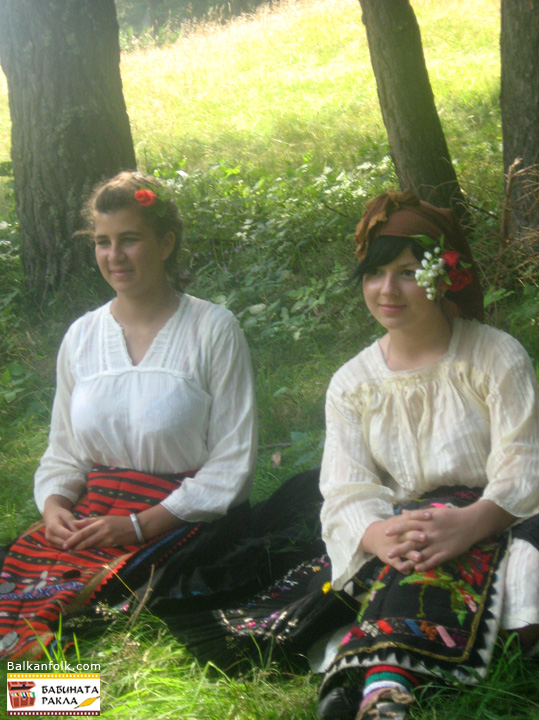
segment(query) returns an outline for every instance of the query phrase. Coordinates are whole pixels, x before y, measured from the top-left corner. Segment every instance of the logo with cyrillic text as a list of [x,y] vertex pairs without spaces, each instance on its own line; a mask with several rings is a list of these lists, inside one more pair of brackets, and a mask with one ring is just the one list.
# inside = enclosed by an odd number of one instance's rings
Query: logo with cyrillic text
[[23,716],[75,716],[79,715],[92,716],[100,716],[100,673],[7,673],[7,715],[16,717]]

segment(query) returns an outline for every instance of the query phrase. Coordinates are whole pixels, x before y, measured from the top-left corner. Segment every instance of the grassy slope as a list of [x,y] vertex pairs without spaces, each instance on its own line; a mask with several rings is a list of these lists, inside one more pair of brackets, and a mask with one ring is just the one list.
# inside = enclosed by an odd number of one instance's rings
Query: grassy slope
[[[171,48],[157,49],[124,57],[122,70],[129,112],[135,131],[138,157],[149,163],[186,160],[187,168],[217,161],[258,165],[262,156],[267,167],[298,166],[306,155],[349,168],[361,160],[365,150],[372,152],[372,142],[386,143],[358,0],[283,1],[276,11],[236,20],[224,29],[209,25]],[[421,25],[428,67],[440,112],[451,142],[454,133],[459,139],[459,154],[475,145],[479,131],[485,142],[498,144],[500,139],[496,96],[499,82],[499,56],[497,44],[499,6],[494,0],[477,0],[464,4],[456,0],[441,5],[432,0],[413,3]],[[137,101],[141,94],[148,100],[144,104]]]
[[[357,0],[284,0],[276,11],[261,10],[256,16],[236,20],[225,27],[202,26],[171,47],[136,52],[122,57],[122,77],[140,165],[168,172],[181,166],[191,174],[217,163],[267,179],[280,173],[289,184],[289,196],[302,196],[302,213],[308,213],[310,181],[327,165],[359,173],[354,178],[350,216],[311,248],[302,249],[282,288],[300,288],[307,297],[314,278],[330,276],[335,258],[348,265],[351,230],[364,200],[360,179],[370,191],[371,174],[386,163],[387,146]],[[102,662],[104,716],[111,718],[175,718],[259,720],[314,719],[317,679],[309,676],[285,676],[268,667],[244,682],[202,671],[156,622],[146,618],[133,633],[107,635],[103,640],[83,645],[82,660]],[[427,61],[438,106],[462,184],[479,205],[496,211],[501,193],[501,138],[497,96],[499,84],[498,29],[499,3],[492,0],[449,1],[419,0],[413,4],[420,21]],[[375,328],[364,325],[351,293],[334,297],[332,303],[354,308],[348,315],[338,307],[328,317],[333,328],[322,327],[319,312],[310,315],[305,336],[297,343],[264,337],[259,328],[248,329],[256,367],[263,445],[289,441],[293,430],[292,447],[281,447],[281,467],[271,461],[274,446],[262,451],[257,476],[257,493],[262,495],[294,470],[298,461],[309,464],[319,458],[324,390],[332,371],[369,339]],[[30,493],[32,471],[46,443],[46,418],[8,412],[0,405],[0,477],[0,530],[4,539],[21,530],[34,514]],[[520,655],[510,649],[495,666],[492,678],[463,703],[457,690],[450,690],[431,707],[427,698],[417,718],[539,718],[534,665],[522,664]],[[66,320],[58,311],[44,328],[12,318],[6,320],[9,351],[3,358],[25,362],[45,386],[52,384],[54,354]],[[224,264],[219,242],[195,227],[202,203],[189,215],[187,260],[202,249]],[[0,163],[9,158],[9,119],[5,81],[0,74]],[[238,228],[212,215],[212,206],[209,218],[231,235]],[[244,277],[249,276],[252,254],[238,265]],[[193,290],[212,297],[210,279]],[[286,231],[297,241],[302,231],[291,222]],[[320,230],[314,218],[304,232]],[[519,698],[530,693],[529,707]],[[379,177],[392,178],[390,168]],[[308,170],[297,172],[307,159]],[[269,195],[268,183],[261,192]]]

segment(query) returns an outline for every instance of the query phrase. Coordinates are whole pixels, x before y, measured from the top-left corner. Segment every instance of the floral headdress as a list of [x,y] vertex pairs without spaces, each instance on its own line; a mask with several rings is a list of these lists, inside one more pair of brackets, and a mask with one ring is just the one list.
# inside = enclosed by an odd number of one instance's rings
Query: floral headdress
[[144,188],[137,190],[134,194],[135,200],[144,208],[153,208],[153,210],[158,216],[163,217],[166,212],[166,205],[172,198],[170,192],[164,187],[158,187],[156,185],[154,189]]
[[389,190],[368,202],[363,216],[357,226],[355,236],[357,246],[356,255],[359,261],[364,262],[374,239],[382,236],[408,238],[420,241],[429,255],[425,255],[417,275],[418,283],[435,290],[439,277],[444,279],[449,299],[457,305],[460,315],[465,318],[483,320],[483,296],[475,263],[468,243],[458,219],[450,209],[437,207],[422,200],[412,191],[400,192]]
[[422,267],[416,270],[415,277],[419,286],[426,288],[427,297],[431,300],[436,299],[439,279],[442,279],[446,289],[457,292],[473,282],[473,278],[469,263],[462,261],[458,251],[451,249],[444,251],[444,240],[443,236],[436,241],[426,235],[412,236],[415,241],[425,248],[425,253],[421,263]]
[[144,207],[149,207],[155,204],[158,200],[157,195],[153,190],[145,189],[141,189],[136,191],[134,195],[135,199]]

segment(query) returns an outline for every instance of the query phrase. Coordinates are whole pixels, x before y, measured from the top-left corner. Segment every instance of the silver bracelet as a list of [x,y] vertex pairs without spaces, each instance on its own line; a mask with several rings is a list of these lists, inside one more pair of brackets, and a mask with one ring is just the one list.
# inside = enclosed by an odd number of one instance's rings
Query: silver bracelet
[[130,518],[134,527],[138,543],[142,545],[145,542],[144,537],[140,523],[137,514],[131,512]]

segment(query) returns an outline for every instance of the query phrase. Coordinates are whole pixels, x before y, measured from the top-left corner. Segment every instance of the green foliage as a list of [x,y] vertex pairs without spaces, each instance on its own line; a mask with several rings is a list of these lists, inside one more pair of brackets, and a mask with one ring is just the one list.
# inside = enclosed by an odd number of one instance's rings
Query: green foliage
[[0,220],[0,261],[2,268],[2,273],[0,276],[0,290],[3,306],[9,305],[11,301],[17,294],[21,286],[21,279],[17,221],[9,222],[6,220]]
[[11,541],[39,517],[33,497],[33,477],[39,457],[45,450],[48,432],[47,421],[39,415],[22,420],[16,417],[8,422],[5,416],[0,424],[0,486],[2,490],[0,494],[0,545]]
[[236,678],[229,677],[212,665],[201,667],[171,636],[162,623],[150,614],[143,612],[136,628],[128,628],[125,619],[119,618],[105,634],[89,643],[79,637],[80,651],[83,661],[101,662],[102,691],[101,716],[115,720],[148,717],[161,719],[218,720],[225,718],[240,720],[312,720],[315,716],[317,680],[308,675],[284,673],[270,660],[261,667]]
[[256,341],[276,340],[287,342],[326,333],[342,318],[344,327],[353,313],[359,313],[359,294],[346,286],[349,271],[338,258],[346,259],[353,231],[366,197],[379,191],[387,180],[388,168],[385,161],[379,166],[367,163],[348,173],[327,167],[319,174],[308,162],[282,176],[273,176],[220,165],[188,175],[182,170],[177,181],[179,202],[188,232],[184,254],[187,278],[193,278],[192,291],[207,299],[225,305],[235,312],[249,336]]
[[512,334],[519,338],[528,351],[536,366],[539,379],[539,286],[530,284],[526,284],[518,294],[518,302],[512,303],[511,308],[508,313],[509,327]]
[[21,315],[24,304],[24,289],[18,241],[17,224],[0,221],[0,419],[5,422],[7,418],[24,417],[39,413],[47,413],[51,389],[44,388],[40,376],[24,362],[28,355],[28,339],[26,321]]
[[[21,365],[15,362],[7,365],[0,377],[0,401],[9,404],[19,401],[28,399],[34,390],[36,375],[34,372],[28,371]],[[28,409],[32,412],[32,408]]]
[[[80,650],[76,636],[72,635],[67,641],[64,641],[62,630],[62,617],[60,614],[57,631],[54,633],[55,641],[47,646],[42,641],[38,632],[35,632],[38,642],[43,652],[43,661],[53,665],[67,664],[68,662],[79,663],[81,662]],[[69,661],[67,656],[68,648],[73,644],[75,658],[72,658],[70,653]],[[26,620],[31,629],[34,629],[31,622]]]
[[[139,160],[145,167],[176,167],[184,159],[187,172],[219,162],[231,168],[240,163],[242,170],[261,168],[282,174],[301,165],[308,153],[319,173],[328,162],[335,168],[352,170],[365,161],[379,165],[388,149],[358,0],[283,0],[270,11],[262,5],[256,14],[233,19],[226,27],[210,22],[188,31],[172,46],[126,55],[122,61],[122,77]],[[473,0],[465,5],[453,0],[439,8],[431,0],[414,6],[420,22],[432,84],[459,177],[475,199],[494,207],[502,187],[498,92],[499,88],[499,8],[493,0]],[[143,96],[151,102],[139,102]]]

